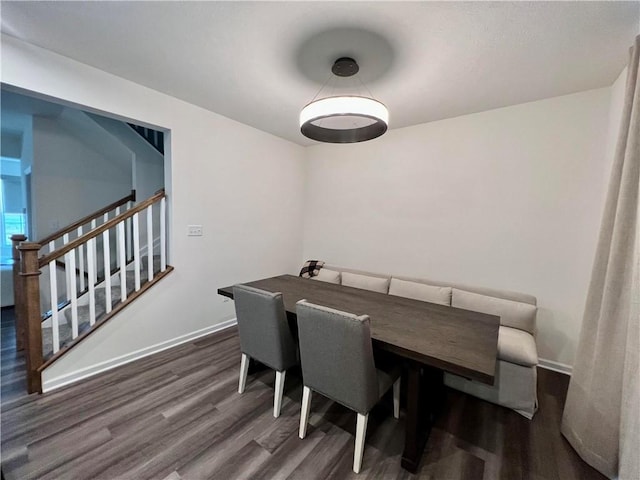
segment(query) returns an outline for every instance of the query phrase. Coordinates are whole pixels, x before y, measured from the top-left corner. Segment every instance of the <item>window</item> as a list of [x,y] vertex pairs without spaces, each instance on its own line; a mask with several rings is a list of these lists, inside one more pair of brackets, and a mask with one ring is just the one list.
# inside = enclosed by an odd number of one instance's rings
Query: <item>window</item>
[[12,256],[11,248],[12,248],[11,236],[15,234],[27,234],[27,220],[25,210],[23,207],[22,182],[20,176],[5,175],[0,176],[0,232],[2,239],[0,245],[0,259],[2,264],[7,264]]
[[4,245],[11,247],[12,245],[11,236],[15,234],[24,234],[26,231],[26,215],[22,213],[3,213],[2,218],[4,230],[5,240]]

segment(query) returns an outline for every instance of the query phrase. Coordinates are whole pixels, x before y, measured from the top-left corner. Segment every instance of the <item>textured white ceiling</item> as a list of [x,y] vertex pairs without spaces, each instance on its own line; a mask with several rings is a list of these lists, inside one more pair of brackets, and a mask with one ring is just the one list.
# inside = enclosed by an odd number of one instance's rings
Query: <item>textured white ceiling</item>
[[[299,133],[298,120],[299,109],[311,100],[328,77],[333,59],[350,54],[360,63],[362,79],[375,97],[389,107],[391,129],[611,85],[626,63],[627,51],[639,29],[640,2],[61,2],[2,2],[2,31],[16,37],[192,103],[302,145],[314,144]],[[334,92],[353,92],[360,84],[344,78]]]

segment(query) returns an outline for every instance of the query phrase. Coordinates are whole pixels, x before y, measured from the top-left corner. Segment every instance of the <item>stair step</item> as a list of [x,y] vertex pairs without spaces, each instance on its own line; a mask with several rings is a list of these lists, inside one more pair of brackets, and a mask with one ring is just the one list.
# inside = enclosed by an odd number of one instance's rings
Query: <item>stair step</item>
[[[96,305],[105,305],[106,289],[104,288],[95,289],[95,299]],[[119,285],[111,285],[111,293],[112,303],[117,302],[120,297],[121,289]]]
[[[43,352],[43,358],[46,359],[53,354],[53,338],[52,327],[44,327],[42,330]],[[59,325],[59,344],[61,349],[68,344],[73,343],[72,336],[72,328],[70,323]],[[78,324],[78,334],[80,335],[90,328],[89,321]]]
[[[154,272],[160,270],[160,265],[161,259],[160,255],[154,255],[153,258],[153,268]],[[146,270],[147,268],[148,262],[148,258],[145,254],[145,256],[141,257],[141,264],[143,269]]]

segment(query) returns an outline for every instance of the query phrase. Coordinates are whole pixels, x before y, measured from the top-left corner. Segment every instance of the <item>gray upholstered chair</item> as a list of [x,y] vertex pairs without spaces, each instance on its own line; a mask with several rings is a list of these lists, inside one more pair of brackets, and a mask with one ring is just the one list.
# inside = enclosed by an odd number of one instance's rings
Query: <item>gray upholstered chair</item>
[[245,388],[250,357],[275,370],[276,374],[273,413],[275,418],[280,415],[286,370],[291,367],[298,364],[297,346],[289,327],[281,293],[273,293],[242,285],[234,285],[233,291],[242,355],[238,393],[243,394]]
[[312,390],[319,393],[357,412],[356,436],[353,469],[358,474],[361,467],[369,412],[393,384],[395,418],[399,418],[400,369],[396,366],[383,370],[377,369],[374,360],[370,329],[370,321],[367,315],[359,316],[312,304],[302,300],[297,303],[297,316],[301,362],[303,375],[303,395],[299,435],[301,439],[305,437],[309,415]]

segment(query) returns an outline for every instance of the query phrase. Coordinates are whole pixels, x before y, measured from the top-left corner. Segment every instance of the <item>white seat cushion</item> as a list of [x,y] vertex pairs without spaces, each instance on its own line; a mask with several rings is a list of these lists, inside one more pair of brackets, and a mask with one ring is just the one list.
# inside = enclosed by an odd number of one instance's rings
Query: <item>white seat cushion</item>
[[347,272],[342,272],[342,285],[383,293],[388,293],[389,283],[389,278],[377,277],[363,275]]
[[316,276],[310,277],[314,280],[322,281],[327,283],[340,284],[340,280],[341,276],[340,272],[328,269],[322,268]]
[[451,306],[451,299],[452,287],[440,287],[417,282],[408,281],[392,278],[390,282],[389,290],[389,294],[423,301],[433,303]]
[[519,329],[502,326],[499,328],[498,345],[498,358],[505,361],[528,367],[538,365],[538,358],[536,344],[533,336],[527,332]]
[[459,308],[500,316],[500,321],[501,325],[524,330],[532,334],[534,333],[537,308],[535,305],[487,296],[453,288],[452,295],[452,306]]

